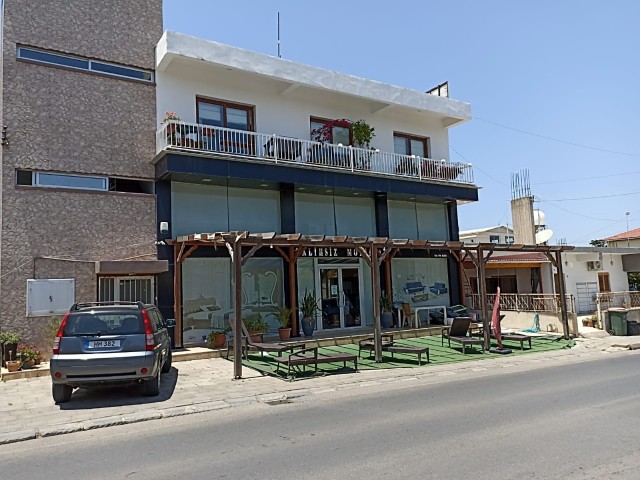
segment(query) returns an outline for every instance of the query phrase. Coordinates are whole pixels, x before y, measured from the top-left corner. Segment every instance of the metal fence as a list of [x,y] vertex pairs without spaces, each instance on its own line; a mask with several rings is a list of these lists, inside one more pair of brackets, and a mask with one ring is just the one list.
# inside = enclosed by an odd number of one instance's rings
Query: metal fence
[[[548,312],[557,313],[561,311],[560,298],[559,294],[500,294],[500,309],[507,311],[519,311]],[[573,295],[567,294],[566,299],[567,309],[569,313],[575,313],[575,303]],[[481,310],[480,294],[471,294],[472,306],[473,310]],[[497,294],[487,294],[486,298],[488,307],[492,308]]]
[[348,171],[366,174],[408,178],[428,182],[436,180],[461,184],[474,184],[473,169],[470,164],[383,152],[377,149],[356,148],[351,146],[337,145],[274,135],[182,122],[170,122],[161,126],[156,138],[158,154],[168,148],[186,150],[213,155],[236,156],[240,158],[276,164],[292,164],[314,168]]

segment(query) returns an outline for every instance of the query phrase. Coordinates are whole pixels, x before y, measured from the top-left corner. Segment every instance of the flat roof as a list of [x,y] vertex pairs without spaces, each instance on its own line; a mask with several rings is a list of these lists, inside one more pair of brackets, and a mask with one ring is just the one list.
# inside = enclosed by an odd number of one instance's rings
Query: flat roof
[[300,86],[356,97],[376,102],[379,106],[376,111],[391,107],[398,107],[433,113],[443,117],[443,126],[447,128],[471,120],[471,107],[469,103],[359,77],[292,61],[227,45],[213,41],[169,31],[165,31],[156,48],[156,70],[160,72],[165,71],[174,59],[180,58],[236,70],[240,70],[249,74],[266,77],[283,82],[287,88],[296,88]]

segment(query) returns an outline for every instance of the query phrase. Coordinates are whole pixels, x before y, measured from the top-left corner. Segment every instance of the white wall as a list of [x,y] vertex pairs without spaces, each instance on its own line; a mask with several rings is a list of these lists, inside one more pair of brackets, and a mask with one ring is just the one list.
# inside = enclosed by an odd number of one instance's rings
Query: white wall
[[156,72],[158,127],[167,111],[175,112],[183,121],[196,123],[196,96],[208,97],[255,106],[256,132],[274,134],[304,139],[310,139],[310,116],[333,119],[348,118],[355,121],[362,118],[374,127],[376,135],[372,142],[372,146],[384,152],[393,152],[393,131],[430,137],[430,148],[429,157],[437,159],[449,159],[448,130],[443,127],[441,119],[428,113],[409,112],[405,109],[394,111],[394,107],[374,113],[371,102],[326,91],[320,94],[304,90],[304,94],[295,92],[281,95],[282,85],[271,79],[258,77],[241,72],[194,67],[192,63],[185,63],[181,69],[177,59],[167,70]]
[[[567,292],[577,298],[577,292],[576,283],[583,282],[593,282],[598,283],[598,272],[605,272],[609,273],[611,291],[628,291],[629,287],[627,273],[623,271],[621,254],[610,254],[604,253],[601,260],[602,270],[598,271],[589,271],[587,268],[587,261],[578,261],[581,257],[579,255],[565,252],[562,256],[564,263],[563,267]],[[583,254],[582,258],[585,258]]]

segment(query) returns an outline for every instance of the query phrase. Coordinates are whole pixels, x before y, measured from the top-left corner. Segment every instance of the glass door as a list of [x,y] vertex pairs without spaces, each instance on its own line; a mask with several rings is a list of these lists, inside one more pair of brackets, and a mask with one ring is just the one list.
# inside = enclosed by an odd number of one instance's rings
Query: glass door
[[360,315],[360,281],[359,268],[343,266],[320,266],[319,272],[320,280],[320,305],[322,317],[322,330],[327,330],[360,326],[361,322]]

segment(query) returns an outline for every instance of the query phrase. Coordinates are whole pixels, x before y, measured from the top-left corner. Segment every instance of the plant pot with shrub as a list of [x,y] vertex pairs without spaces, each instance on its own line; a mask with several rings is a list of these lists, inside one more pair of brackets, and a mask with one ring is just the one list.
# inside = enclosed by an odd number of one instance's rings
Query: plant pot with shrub
[[213,330],[208,334],[207,339],[207,344],[208,348],[220,348],[224,346],[226,341],[226,335],[227,331],[223,330]]
[[257,343],[262,342],[264,333],[268,331],[268,324],[264,321],[259,313],[254,313],[249,315],[243,319],[245,326],[250,336],[250,340]]
[[380,297],[381,323],[382,328],[391,328],[393,324],[393,303],[390,297],[384,292]]
[[305,337],[312,337],[315,326],[315,318],[316,312],[321,310],[318,306],[318,301],[312,293],[306,290],[300,302],[301,326]]
[[6,360],[18,360],[17,348],[21,338],[20,334],[16,332],[7,331],[9,332],[0,332],[0,344],[1,350],[2,366],[6,366]]
[[279,337],[281,340],[285,340],[289,339],[291,334],[290,319],[292,313],[292,309],[285,307],[278,307],[278,315],[277,317],[280,324],[279,331]]

